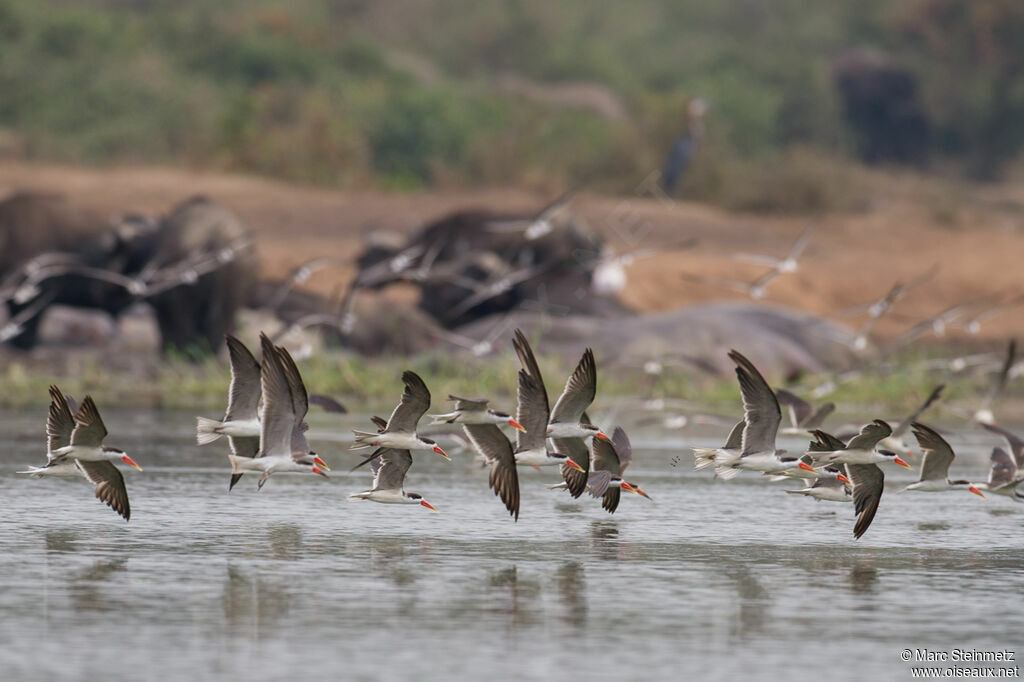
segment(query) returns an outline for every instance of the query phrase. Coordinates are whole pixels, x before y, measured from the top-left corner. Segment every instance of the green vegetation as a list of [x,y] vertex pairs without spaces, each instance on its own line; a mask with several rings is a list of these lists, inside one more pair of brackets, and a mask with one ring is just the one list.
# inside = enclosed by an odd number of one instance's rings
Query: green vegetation
[[[630,2],[424,0],[414,3],[311,0],[141,0],[0,0],[0,147],[27,158],[88,163],[168,163],[227,169],[340,187],[379,186],[399,189],[452,184],[511,183],[578,186],[627,193],[661,163],[669,143],[684,128],[684,104],[695,95],[709,99],[708,138],[682,190],[687,196],[741,209],[801,212],[856,204],[843,170],[850,145],[829,71],[836,53],[849,47],[878,47],[917,74],[934,129],[934,151],[965,163],[977,175],[994,175],[1024,145],[1024,9],[1012,0],[915,0],[899,3],[871,0],[750,2],[746,0],[634,0]],[[543,86],[586,81],[622,105],[623,118],[500,88],[496,75],[513,74]]]
[[[74,396],[90,393],[105,407],[142,407],[222,411],[230,378],[226,362],[214,358],[197,365],[182,358],[153,363],[148,354],[121,360],[127,363],[112,371],[109,358],[96,353],[81,352],[64,356],[65,366],[55,369],[51,358],[11,355],[0,366],[0,409],[36,408],[45,403],[48,384],[55,383]],[[511,352],[481,360],[439,352],[408,358],[367,358],[336,351],[318,353],[298,363],[309,391],[333,396],[361,411],[389,410],[399,394],[401,371],[411,369],[421,374],[432,389],[435,406],[441,405],[448,394],[486,396],[509,409],[514,405],[518,362]],[[892,360],[893,371],[869,371],[853,379],[839,381],[834,391],[823,399],[838,403],[841,414],[892,417],[912,411],[939,382],[947,385],[940,404],[945,422],[971,417],[989,386],[989,376],[966,373],[952,375],[926,366],[932,355],[913,353]],[[712,377],[667,368],[656,381],[639,367],[601,366],[598,402],[602,410],[655,398],[666,399],[668,412],[688,412],[672,404],[684,400],[695,411],[732,415],[740,410],[738,387],[732,376]],[[542,356],[538,359],[550,393],[560,390],[562,381],[570,368],[559,358]],[[1010,385],[995,410],[1011,418],[1024,404],[1024,389]],[[798,384],[785,386],[805,397],[831,377],[806,375]]]

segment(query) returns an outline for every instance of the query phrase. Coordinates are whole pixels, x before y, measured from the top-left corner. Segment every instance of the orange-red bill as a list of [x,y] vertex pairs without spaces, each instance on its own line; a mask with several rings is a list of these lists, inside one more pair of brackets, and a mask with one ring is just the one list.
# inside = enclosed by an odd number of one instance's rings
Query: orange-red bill
[[451,459],[440,446],[434,446],[433,451],[443,457],[447,460],[451,461]]
[[510,418],[508,422],[509,425],[521,432],[526,432],[526,430],[515,418]]
[[897,456],[893,460],[895,464],[896,464],[905,468],[912,469],[913,467],[904,460]]
[[437,509],[435,507],[425,500],[421,500],[420,505],[438,513],[439,513]]
[[568,467],[582,473],[586,473],[582,466],[570,458],[567,458],[564,463]]
[[124,463],[134,468],[139,471],[142,471],[142,468],[131,458],[127,455],[123,455],[122,460]]

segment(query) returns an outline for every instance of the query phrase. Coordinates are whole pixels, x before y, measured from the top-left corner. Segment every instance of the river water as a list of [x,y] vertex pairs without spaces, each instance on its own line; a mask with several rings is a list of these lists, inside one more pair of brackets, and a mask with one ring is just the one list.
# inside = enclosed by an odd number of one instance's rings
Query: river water
[[[310,441],[333,467],[332,478],[278,474],[257,494],[255,476],[246,476],[230,495],[224,445],[194,446],[192,415],[174,412],[105,412],[110,444],[125,448],[146,471],[126,473],[133,519],[127,524],[94,498],[85,480],[31,480],[14,472],[43,458],[43,413],[0,413],[0,431],[11,445],[0,463],[0,550],[0,669],[4,680],[39,680],[534,679],[912,679],[902,650],[1024,650],[1024,506],[994,495],[987,502],[966,492],[894,494],[889,488],[873,525],[861,541],[853,541],[853,507],[782,494],[780,487],[746,473],[728,484],[691,471],[690,445],[710,444],[724,434],[671,438],[632,434],[637,451],[629,476],[651,494],[653,502],[628,494],[612,517],[587,495],[578,501],[546,487],[558,479],[555,470],[521,472],[522,513],[514,524],[467,451],[448,463],[433,455],[419,457],[410,472],[406,489],[419,492],[441,511],[347,500],[347,494],[369,487],[370,473],[346,473],[357,457],[345,452],[345,432],[359,421],[314,414]],[[984,481],[984,452],[993,442],[965,443],[953,474]],[[886,470],[895,483],[910,481],[910,472]]]

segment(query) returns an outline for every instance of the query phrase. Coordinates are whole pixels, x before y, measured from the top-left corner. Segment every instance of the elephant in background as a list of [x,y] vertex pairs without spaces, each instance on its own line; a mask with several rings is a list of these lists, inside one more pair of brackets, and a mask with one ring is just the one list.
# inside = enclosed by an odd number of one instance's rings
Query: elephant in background
[[217,352],[225,335],[233,330],[237,311],[246,304],[254,294],[258,281],[258,260],[249,240],[248,230],[237,215],[225,207],[205,197],[190,198],[176,207],[160,222],[153,245],[151,267],[173,268],[176,263],[189,262],[208,253],[219,259],[228,251],[231,259],[224,258],[219,267],[198,277],[195,282],[170,289],[147,299],[155,310],[164,349],[202,346],[204,352]]
[[9,340],[18,348],[29,349],[36,345],[40,318],[48,305],[57,304],[103,310],[116,317],[140,299],[153,306],[160,330],[162,348],[207,352],[219,346],[224,334],[232,329],[236,310],[246,302],[256,284],[258,264],[245,227],[234,213],[207,198],[193,197],[174,208],[168,216],[155,221],[135,214],[112,220],[73,204],[58,194],[20,193],[0,202],[0,300],[5,300],[13,320],[23,313],[37,313],[19,322],[18,333]]

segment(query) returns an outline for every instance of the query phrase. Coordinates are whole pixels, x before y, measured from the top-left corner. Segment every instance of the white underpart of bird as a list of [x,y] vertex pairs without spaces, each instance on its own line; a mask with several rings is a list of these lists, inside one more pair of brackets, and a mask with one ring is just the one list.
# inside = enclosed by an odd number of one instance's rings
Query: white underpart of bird
[[818,466],[828,463],[863,464],[878,464],[886,462],[891,462],[908,469],[913,468],[893,452],[876,449],[879,443],[885,438],[892,434],[892,429],[885,421],[877,419],[861,429],[859,434],[849,441],[844,449],[829,451],[808,450],[806,454],[810,455]]
[[718,448],[692,448],[695,459],[694,470],[700,470],[716,464],[723,465],[730,465],[740,458],[742,451],[742,436],[746,421],[739,420],[730,432],[724,445]]

